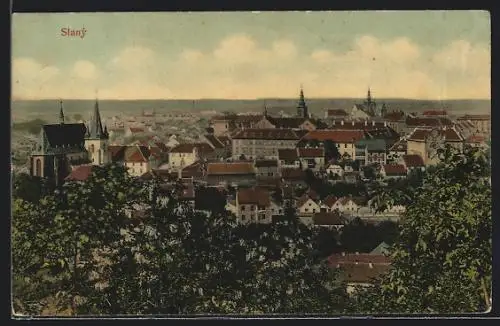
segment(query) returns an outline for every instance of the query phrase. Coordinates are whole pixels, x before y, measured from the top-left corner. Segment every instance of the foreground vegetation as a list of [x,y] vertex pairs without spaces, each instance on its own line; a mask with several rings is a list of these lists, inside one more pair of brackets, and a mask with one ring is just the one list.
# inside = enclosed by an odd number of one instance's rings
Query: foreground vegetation
[[[443,163],[424,175],[421,183],[412,184],[411,193],[397,187],[385,189],[378,195],[380,207],[406,201],[409,206],[400,230],[389,229],[393,266],[389,274],[376,281],[373,287],[359,291],[355,297],[346,296],[344,283],[323,261],[329,249],[319,248],[321,233],[300,223],[293,210],[288,207],[284,218],[270,225],[236,225],[234,217],[220,210],[209,218],[186,207],[181,212],[177,208],[179,203],[172,193],[167,206],[158,205],[159,187],[155,180],[140,186],[118,165],[95,168],[91,177],[84,183],[69,183],[54,192],[51,184],[43,183],[33,193],[25,188],[37,180],[18,178],[14,185],[12,236],[14,311],[22,315],[63,314],[178,314],[201,313],[238,314],[289,313],[294,314],[314,313],[319,314],[414,312],[462,312],[483,311],[489,306],[491,287],[491,198],[489,160],[481,150],[469,149],[464,155],[448,149],[442,153]],[[145,209],[145,216],[131,219],[128,213],[138,205]],[[369,233],[357,232],[352,227],[346,233],[362,238]],[[340,236],[345,245],[354,245],[345,234]]]

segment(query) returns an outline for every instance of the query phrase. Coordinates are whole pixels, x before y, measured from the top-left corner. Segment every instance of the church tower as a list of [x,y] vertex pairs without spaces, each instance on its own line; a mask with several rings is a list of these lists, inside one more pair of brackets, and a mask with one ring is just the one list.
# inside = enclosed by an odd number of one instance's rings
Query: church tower
[[375,116],[376,112],[376,104],[373,100],[371,93],[371,89],[369,87],[368,89],[367,96],[366,100],[364,104],[365,106],[366,113],[372,116]]
[[303,89],[301,86],[299,100],[297,107],[297,116],[303,118],[309,118],[308,108],[305,102],[304,93],[303,94]]
[[109,141],[109,137],[106,126],[103,130],[103,127],[99,110],[99,106],[96,98],[96,101],[93,114],[87,126],[85,138],[85,147],[89,154],[89,158],[93,165],[101,165],[106,164],[111,162],[110,152],[108,146]]
[[63,109],[63,104],[61,99],[60,104],[60,109],[59,118],[60,124],[64,124],[65,122],[64,114]]

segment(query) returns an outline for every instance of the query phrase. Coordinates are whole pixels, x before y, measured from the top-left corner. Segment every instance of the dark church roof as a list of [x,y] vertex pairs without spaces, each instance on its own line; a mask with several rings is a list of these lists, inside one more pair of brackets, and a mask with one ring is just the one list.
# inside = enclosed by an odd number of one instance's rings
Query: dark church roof
[[84,123],[78,123],[76,124],[51,124],[43,125],[43,130],[48,142],[51,147],[61,146],[63,145],[76,146],[80,147],[84,140],[86,129]]

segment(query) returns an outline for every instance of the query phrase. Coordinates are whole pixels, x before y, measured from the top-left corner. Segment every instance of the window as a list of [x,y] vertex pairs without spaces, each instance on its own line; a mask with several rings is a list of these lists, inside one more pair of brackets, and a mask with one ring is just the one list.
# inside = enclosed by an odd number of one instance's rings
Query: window
[[312,212],[315,213],[316,211],[316,209],[312,209]]
[[91,153],[94,153],[95,149],[94,144],[91,144],[90,149]]
[[310,210],[307,208],[305,208],[304,211],[307,212]]
[[35,168],[35,175],[37,176],[41,176],[41,161],[40,159],[36,159]]
[[245,205],[241,205],[241,210],[244,211],[245,209]]
[[141,168],[143,165],[143,163],[141,161],[140,164]]

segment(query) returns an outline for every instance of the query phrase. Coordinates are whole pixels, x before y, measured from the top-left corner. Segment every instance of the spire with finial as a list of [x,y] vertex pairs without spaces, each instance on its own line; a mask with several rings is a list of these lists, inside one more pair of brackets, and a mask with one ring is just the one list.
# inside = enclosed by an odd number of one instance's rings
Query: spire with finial
[[263,104],[264,108],[264,117],[267,117],[268,115],[268,114],[267,108],[266,101],[265,99]]
[[297,107],[297,115],[300,117],[307,118],[308,116],[308,109],[306,104],[304,95],[303,88],[302,84],[301,83],[299,101]]
[[60,124],[64,124],[65,122],[64,114],[63,109],[63,104],[61,99],[60,101],[60,111],[59,116]]
[[89,122],[88,131],[88,138],[95,139],[105,139],[107,138],[107,134],[103,129],[103,127],[100,114],[99,109],[98,99],[96,98],[93,115],[92,116]]
[[369,88],[368,87],[367,98],[367,103],[371,103],[372,101],[371,93],[371,89]]

